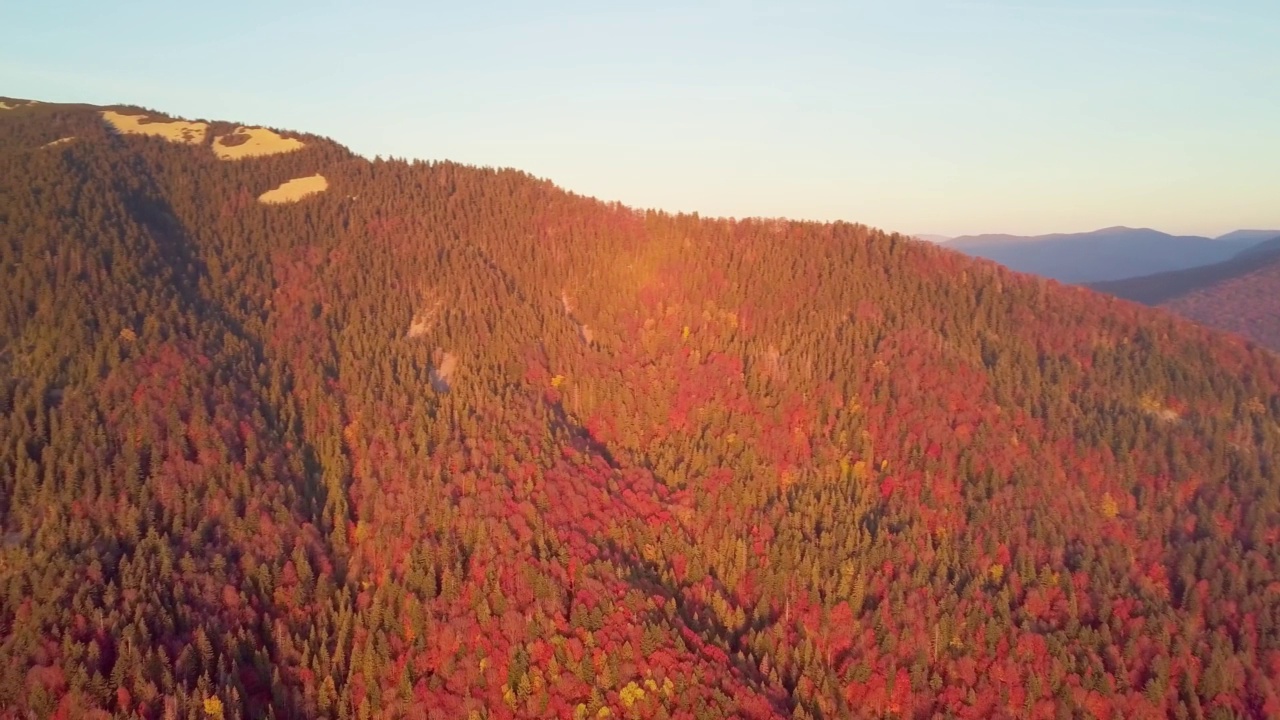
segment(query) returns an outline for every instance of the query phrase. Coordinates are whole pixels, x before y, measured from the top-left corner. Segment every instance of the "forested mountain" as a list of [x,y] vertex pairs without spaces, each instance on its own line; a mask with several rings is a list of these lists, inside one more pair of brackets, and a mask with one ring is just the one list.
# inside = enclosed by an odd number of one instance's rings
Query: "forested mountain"
[[0,622],[0,717],[321,718],[1231,718],[1280,716],[1280,361],[1272,354],[1172,315],[858,225],[698,218],[595,202],[519,172],[436,162],[368,161],[325,139],[224,123],[171,123],[149,110],[10,103],[0,114]]
[[1094,284],[1093,289],[1151,305],[1159,305],[1179,314],[1210,326],[1239,333],[1274,350],[1280,351],[1280,236],[1244,249],[1228,261],[1184,270]]
[[975,256],[994,260],[1015,270],[1032,273],[1070,283],[1108,281],[1200,266],[1225,260],[1257,239],[1231,234],[1218,239],[1196,236],[1175,236],[1147,228],[1112,227],[1091,232],[1035,236],[989,235],[963,236],[947,241],[947,247]]

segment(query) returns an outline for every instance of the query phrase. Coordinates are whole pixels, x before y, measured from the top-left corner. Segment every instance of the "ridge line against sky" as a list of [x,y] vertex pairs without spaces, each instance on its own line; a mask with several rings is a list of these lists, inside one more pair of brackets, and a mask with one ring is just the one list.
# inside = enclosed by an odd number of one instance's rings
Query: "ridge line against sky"
[[933,0],[767,3],[711,2],[468,4],[373,2],[358,8],[293,0],[266,4],[233,0],[212,13],[151,0],[118,6],[55,0],[0,9],[10,37],[0,49],[0,94],[54,101],[138,104],[178,115],[247,121],[330,136],[362,154],[450,160],[523,169],[576,192],[637,206],[714,215],[841,219],[912,233],[1033,235],[1122,225],[1154,227],[1173,234],[1214,236],[1243,227],[1280,227],[1280,67],[1271,50],[1280,34],[1280,4],[1269,0],[1229,0],[1210,6],[1190,0],[1139,3]]

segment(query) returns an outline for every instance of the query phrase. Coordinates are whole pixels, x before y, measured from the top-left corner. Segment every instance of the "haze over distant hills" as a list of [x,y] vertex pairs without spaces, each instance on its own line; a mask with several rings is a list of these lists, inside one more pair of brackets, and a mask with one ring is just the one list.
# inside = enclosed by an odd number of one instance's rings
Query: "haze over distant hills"
[[[1280,351],[1280,232],[1271,231],[1274,237],[1243,250],[1227,261],[1198,267],[1114,281],[1090,284],[1094,289],[1145,304],[1160,306],[1203,324],[1241,334],[1274,350]],[[1260,231],[1242,231],[1231,234],[1241,238],[1256,237]]]
[[1280,230],[1274,229],[1241,229],[1221,235],[1216,238],[1219,241],[1245,245],[1251,247],[1255,245],[1275,238],[1280,237]]
[[1242,249],[1264,238],[1279,235],[1280,231],[1241,230],[1215,238],[1196,236],[1175,236],[1152,229],[1117,226],[1089,232],[1025,236],[994,234],[960,236],[945,242],[944,246],[970,255],[994,260],[1012,269],[1072,283],[1098,282],[1177,270],[1224,261]]

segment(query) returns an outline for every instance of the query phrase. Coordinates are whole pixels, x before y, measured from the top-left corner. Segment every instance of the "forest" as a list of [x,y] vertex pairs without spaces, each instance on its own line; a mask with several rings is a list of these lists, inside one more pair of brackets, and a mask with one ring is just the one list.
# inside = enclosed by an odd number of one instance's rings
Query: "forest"
[[[240,126],[214,120],[203,143],[112,132],[95,106],[36,104],[0,112],[0,667],[0,718],[806,718],[1236,719],[1280,716],[1280,358],[1262,347],[1150,307],[1028,275],[866,225],[674,215],[581,197],[517,170],[357,156],[334,141],[293,131],[301,150],[227,160],[211,152],[212,137]],[[290,180],[317,175],[328,187],[295,202],[266,204],[256,198]]]

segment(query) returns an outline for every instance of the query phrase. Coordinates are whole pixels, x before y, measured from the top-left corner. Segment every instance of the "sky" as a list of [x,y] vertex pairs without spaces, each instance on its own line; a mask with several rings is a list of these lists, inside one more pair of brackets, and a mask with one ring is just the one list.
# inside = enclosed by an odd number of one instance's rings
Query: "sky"
[[0,95],[64,102],[136,104],[184,117],[238,121],[328,135],[361,154],[456,161],[524,170],[580,193],[641,207],[739,217],[758,216],[859,222],[900,232],[940,234],[1073,232],[1115,225],[1146,226],[1181,234],[1215,235],[1239,228],[1280,228],[1280,2],[1269,0],[855,0],[836,2],[601,1],[584,2],[230,1],[208,4],[137,0],[126,3],[46,0],[0,5]]

